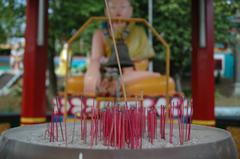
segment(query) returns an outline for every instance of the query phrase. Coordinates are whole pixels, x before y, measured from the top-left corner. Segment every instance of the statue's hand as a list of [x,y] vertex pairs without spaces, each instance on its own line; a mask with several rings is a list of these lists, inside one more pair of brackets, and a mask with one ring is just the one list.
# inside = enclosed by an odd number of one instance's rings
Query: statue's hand
[[89,66],[89,67],[86,74],[85,73],[84,82],[84,94],[87,95],[96,95],[96,88],[100,83],[100,74],[99,65],[95,63],[91,63]]

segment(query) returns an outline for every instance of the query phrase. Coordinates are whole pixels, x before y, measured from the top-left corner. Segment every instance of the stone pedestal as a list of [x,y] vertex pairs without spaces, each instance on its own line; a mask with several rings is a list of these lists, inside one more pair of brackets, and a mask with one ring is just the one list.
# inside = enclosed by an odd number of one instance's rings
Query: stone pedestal
[[[237,159],[238,157],[235,144],[230,133],[224,130],[211,127],[201,126],[196,126],[192,125],[191,136],[190,141],[182,145],[178,145],[178,139],[174,137],[173,140],[173,144],[171,144],[162,139],[157,141],[153,145],[145,144],[144,139],[142,149],[133,150],[129,148],[119,150],[117,149],[102,145],[96,146],[91,148],[89,145],[82,143],[78,140],[80,136],[80,132],[75,132],[74,141],[67,144],[59,140],[59,142],[49,142],[49,140],[44,138],[44,131],[47,127],[47,123],[42,125],[26,126],[11,129],[5,132],[0,138],[0,159],[17,159],[21,158],[28,159],[44,159],[84,159]],[[178,128],[176,125],[173,130],[174,136],[178,137]],[[73,124],[68,124],[68,131],[72,128]],[[72,133],[68,132],[69,139],[71,137]],[[170,138],[166,133],[166,141]],[[169,132],[168,126],[165,132]],[[75,130],[80,130],[77,126]]]

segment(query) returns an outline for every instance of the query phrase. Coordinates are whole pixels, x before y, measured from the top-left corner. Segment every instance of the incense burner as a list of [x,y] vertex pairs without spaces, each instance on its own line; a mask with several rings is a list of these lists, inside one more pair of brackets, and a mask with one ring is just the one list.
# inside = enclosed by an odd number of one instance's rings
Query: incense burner
[[[169,127],[166,127],[166,140],[160,139],[154,141],[154,144],[144,141],[141,149],[133,149],[129,148],[119,149],[108,146],[105,146],[100,142],[91,146],[78,140],[80,131],[78,126],[69,123],[67,124],[68,130],[68,142],[66,143],[62,141],[56,142],[49,142],[49,140],[44,137],[44,132],[48,124],[45,124],[19,127],[11,129],[2,134],[0,141],[0,159],[17,159],[21,158],[28,159],[43,159],[41,158],[50,159],[100,159],[98,158],[107,159],[136,159],[134,158],[143,159],[180,159],[178,158],[191,159],[237,159],[237,155],[236,148],[230,133],[221,129],[210,127],[192,125],[191,139],[187,142],[181,145],[179,143],[177,135],[173,135],[173,141],[171,145],[168,141],[169,132]],[[174,134],[178,133],[178,128],[175,123],[173,130]],[[72,131],[73,128],[76,130],[73,135]]]

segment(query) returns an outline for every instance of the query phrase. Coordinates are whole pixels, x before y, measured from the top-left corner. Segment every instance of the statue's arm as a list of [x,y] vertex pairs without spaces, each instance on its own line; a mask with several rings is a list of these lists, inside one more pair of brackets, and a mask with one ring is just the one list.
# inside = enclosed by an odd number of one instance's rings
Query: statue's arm
[[99,30],[94,33],[92,40],[91,54],[90,56],[89,63],[87,71],[85,75],[84,84],[84,93],[90,95],[95,95],[96,93],[96,88],[98,84],[99,86],[100,80],[100,60],[103,55],[104,45],[104,40],[103,42],[104,37],[102,36],[104,36],[102,31]]

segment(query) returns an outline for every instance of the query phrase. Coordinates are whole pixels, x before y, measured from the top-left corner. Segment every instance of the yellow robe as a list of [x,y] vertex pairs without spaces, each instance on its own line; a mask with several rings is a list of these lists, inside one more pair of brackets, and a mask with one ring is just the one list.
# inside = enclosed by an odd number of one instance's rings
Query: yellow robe
[[[129,54],[131,58],[133,61],[137,61],[151,58],[155,56],[155,54],[152,45],[150,45],[146,34],[144,28],[141,27],[134,24],[129,24],[128,27],[129,32],[127,36],[124,40],[129,50]],[[105,40],[105,46],[104,55],[107,57],[109,57],[111,53],[112,39],[108,37],[106,37]]]

